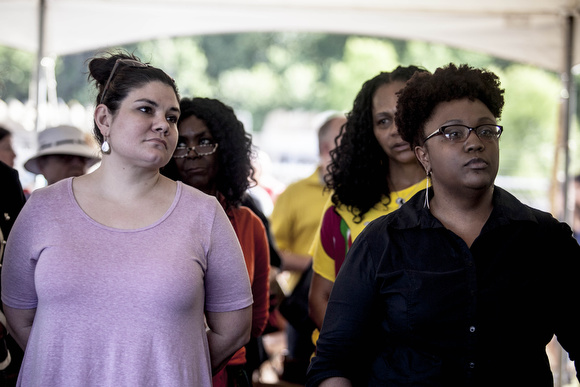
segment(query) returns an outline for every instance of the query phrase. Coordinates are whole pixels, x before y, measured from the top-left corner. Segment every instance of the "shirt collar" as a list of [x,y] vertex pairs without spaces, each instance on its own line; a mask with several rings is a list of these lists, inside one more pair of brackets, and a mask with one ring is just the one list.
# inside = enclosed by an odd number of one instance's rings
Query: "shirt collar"
[[[492,227],[493,228],[501,225],[508,224],[514,221],[525,221],[538,222],[531,208],[523,204],[515,197],[505,190],[495,185],[492,199],[494,208],[491,215],[484,228]],[[415,195],[398,210],[393,212],[392,219],[389,226],[397,229],[420,228],[437,228],[443,226],[431,213],[424,205],[426,190],[422,190]],[[429,188],[430,199],[433,195],[432,188]]]

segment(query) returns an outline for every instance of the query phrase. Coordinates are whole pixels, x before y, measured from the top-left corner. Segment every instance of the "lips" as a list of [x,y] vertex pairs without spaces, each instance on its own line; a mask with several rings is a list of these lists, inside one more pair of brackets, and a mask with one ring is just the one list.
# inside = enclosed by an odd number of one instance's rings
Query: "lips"
[[490,165],[489,164],[486,160],[479,158],[473,158],[464,165],[466,166],[475,169],[483,169],[488,167]]
[[406,142],[399,142],[394,145],[392,149],[399,152],[409,150],[411,150],[410,145]]
[[196,167],[192,168],[187,168],[184,172],[188,175],[198,175],[202,174],[205,170],[205,168],[199,167]]
[[167,142],[164,140],[160,138],[151,138],[153,139],[148,139],[147,142],[151,142],[158,143],[162,145],[167,149]]

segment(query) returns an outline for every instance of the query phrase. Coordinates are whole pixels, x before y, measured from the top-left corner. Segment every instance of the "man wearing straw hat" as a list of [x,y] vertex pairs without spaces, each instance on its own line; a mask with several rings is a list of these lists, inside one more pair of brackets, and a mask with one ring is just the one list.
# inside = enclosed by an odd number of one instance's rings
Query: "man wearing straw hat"
[[24,164],[25,169],[36,174],[42,174],[49,185],[66,178],[79,176],[85,174],[88,168],[99,161],[97,150],[88,143],[86,135],[80,130],[71,126],[58,126],[42,130],[38,135],[38,152]]

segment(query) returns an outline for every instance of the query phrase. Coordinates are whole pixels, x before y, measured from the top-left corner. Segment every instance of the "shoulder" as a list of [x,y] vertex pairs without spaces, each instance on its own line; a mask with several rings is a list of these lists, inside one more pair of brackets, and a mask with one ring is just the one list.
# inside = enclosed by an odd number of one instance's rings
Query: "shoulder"
[[275,204],[279,202],[280,201],[288,201],[295,197],[298,192],[302,191],[302,190],[304,186],[305,185],[301,184],[301,181],[297,181],[288,185],[278,196]]
[[290,183],[286,188],[279,196],[286,194],[285,196],[299,192],[307,190],[314,190],[318,191],[318,190],[322,191],[324,189],[324,185],[320,181],[318,173],[318,170],[311,175],[307,177],[294,182]]
[[261,219],[249,208],[245,206],[240,206],[232,209],[232,214],[243,223],[256,227],[264,228]]
[[231,224],[224,210],[216,197],[204,193],[197,189],[178,181],[176,201],[173,211],[171,213],[172,218],[177,221],[182,223],[182,227],[187,225],[196,229],[210,227],[208,228],[219,227],[225,227],[225,223]]
[[11,184],[19,183],[18,175],[18,171],[12,168],[4,163],[0,161],[0,177],[1,181],[10,183]]
[[34,190],[25,204],[31,207],[37,207],[50,208],[55,207],[62,208],[63,204],[68,203],[69,199],[73,199],[72,182],[72,178],[67,178],[51,185]]
[[178,194],[180,195],[179,199],[182,204],[187,205],[192,205],[198,207],[201,205],[206,205],[212,207],[222,207],[214,196],[208,195],[197,189],[193,187],[178,181]]
[[529,206],[523,203],[513,195],[501,187],[495,186],[493,197],[494,208],[497,208],[503,217],[510,221],[524,221],[537,223],[539,225],[559,224],[560,222],[549,213]]

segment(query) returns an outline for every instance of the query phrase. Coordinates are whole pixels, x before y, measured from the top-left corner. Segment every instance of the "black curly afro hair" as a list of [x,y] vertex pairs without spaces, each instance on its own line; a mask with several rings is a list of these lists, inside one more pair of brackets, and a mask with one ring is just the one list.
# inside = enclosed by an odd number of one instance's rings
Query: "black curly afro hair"
[[417,73],[408,81],[404,89],[399,92],[395,121],[398,130],[404,140],[410,143],[412,148],[424,144],[424,126],[432,115],[433,111],[439,103],[466,98],[473,100],[477,99],[484,103],[495,117],[499,120],[504,104],[504,90],[500,88],[499,78],[493,73],[482,69],[476,69],[464,63],[458,67],[451,63],[447,66],[437,69],[433,74],[427,73]]
[[[252,137],[246,132],[242,123],[237,118],[233,109],[216,99],[202,98],[183,98],[180,102],[181,113],[178,124],[189,117],[194,116],[203,121],[209,130],[212,136],[219,145],[218,155],[219,169],[216,186],[218,191],[224,196],[228,206],[239,206],[247,189],[251,183],[256,183],[253,177],[254,171],[251,162],[253,156]],[[181,180],[174,158],[160,171],[166,176],[175,180]]]

